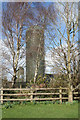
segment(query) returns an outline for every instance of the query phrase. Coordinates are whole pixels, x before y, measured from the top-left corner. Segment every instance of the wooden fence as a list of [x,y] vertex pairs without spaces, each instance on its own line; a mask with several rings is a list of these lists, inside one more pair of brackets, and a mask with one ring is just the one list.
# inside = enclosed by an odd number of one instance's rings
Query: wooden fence
[[[2,104],[4,101],[30,101],[32,102],[33,100],[38,101],[50,100],[54,101],[55,100],[59,100],[61,104],[63,100],[67,100],[68,102],[68,88],[64,88],[60,87],[61,88],[1,88],[0,91],[1,91],[0,94],[1,98],[0,100]],[[77,92],[73,92],[73,98],[75,99],[79,99],[79,93]],[[10,92],[12,91],[13,93]],[[44,97],[41,97],[42,96]],[[10,98],[11,97],[13,98]]]

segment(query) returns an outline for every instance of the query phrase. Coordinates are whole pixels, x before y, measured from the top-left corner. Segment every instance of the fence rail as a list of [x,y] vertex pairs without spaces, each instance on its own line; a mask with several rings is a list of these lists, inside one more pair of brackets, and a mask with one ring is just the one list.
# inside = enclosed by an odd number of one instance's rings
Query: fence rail
[[[28,90],[26,91],[35,90],[55,90],[60,89],[60,86],[59,88],[1,88],[0,91],[1,89],[4,90],[8,91],[7,90],[11,91],[14,90],[12,91],[19,90]],[[61,86],[61,90],[62,89],[66,90],[65,89],[67,90],[69,88],[62,88]]]
[[[62,102],[62,100],[68,100],[68,88],[64,88],[60,87],[61,88],[2,88],[0,89],[1,93],[0,92],[1,99],[0,100],[2,104],[4,101],[31,101],[32,102],[34,100],[38,101],[39,100],[39,101],[44,100],[59,100],[61,104]],[[9,92],[14,91],[15,92],[19,92],[17,93],[10,93],[12,94],[8,93],[5,93],[5,91]],[[76,92],[73,92],[73,95],[77,95],[80,93]],[[79,99],[79,96],[75,97],[77,96],[74,96],[74,99]],[[47,97],[43,98],[41,98],[42,94],[43,96],[47,96]],[[57,92],[54,92],[50,90],[57,90]],[[23,97],[24,95],[25,98],[17,98],[22,96]],[[43,91],[40,93],[38,93],[38,91]],[[13,97],[14,98],[9,98],[10,97],[11,97],[12,95]],[[52,95],[52,97],[50,96],[49,98],[48,96],[51,95]],[[65,92],[62,90],[67,90]],[[56,95],[58,97],[53,96]],[[16,98],[15,99],[14,97],[18,97]],[[67,96],[62,96],[65,95]],[[6,96],[7,98],[5,98]],[[46,92],[43,92],[44,91]],[[39,95],[39,98],[38,97]]]

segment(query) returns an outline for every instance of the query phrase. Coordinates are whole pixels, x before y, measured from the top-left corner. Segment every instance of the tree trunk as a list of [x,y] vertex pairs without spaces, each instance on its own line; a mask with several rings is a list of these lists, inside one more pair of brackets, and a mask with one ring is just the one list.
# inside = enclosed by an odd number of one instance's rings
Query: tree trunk
[[37,56],[37,58],[36,65],[34,77],[34,83],[35,85],[37,74],[38,74],[38,70],[40,62],[39,61]]
[[72,89],[72,85],[70,85],[69,89],[68,98],[68,102],[72,103],[73,101],[73,94]]
[[36,81],[36,77],[38,72],[38,68],[36,67],[35,71],[34,80],[34,85]]
[[12,86],[13,88],[16,81],[16,77],[17,79],[16,75],[16,71],[14,69],[14,73],[12,82]]
[[67,101],[72,102],[73,102],[72,88],[72,84],[71,73],[71,61],[70,54],[71,50],[70,43],[70,29],[69,16],[69,4],[67,2],[67,22],[66,26],[67,30],[67,37],[68,41],[67,39],[68,51],[67,55],[68,57],[68,72],[67,70],[68,75],[69,87],[68,85],[69,89],[69,100]]

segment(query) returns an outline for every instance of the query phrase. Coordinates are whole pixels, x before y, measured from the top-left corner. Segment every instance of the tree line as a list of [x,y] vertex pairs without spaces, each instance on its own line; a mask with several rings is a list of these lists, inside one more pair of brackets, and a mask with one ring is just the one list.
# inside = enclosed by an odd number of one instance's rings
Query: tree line
[[[3,39],[4,46],[2,51],[3,53],[3,58],[2,71],[6,72],[2,72],[4,77],[6,75],[3,73],[7,72],[5,73],[10,73],[12,76],[13,85],[16,80],[17,76],[17,71],[18,71],[21,64],[25,65],[25,62],[23,62],[23,58],[25,58],[26,52],[26,30],[30,27],[34,26],[35,25],[40,26],[43,30],[45,34],[45,52],[48,51],[51,56],[53,61],[52,68],[53,73],[55,77],[55,81],[59,83],[61,83],[59,81],[63,80],[62,83],[66,84],[70,89],[70,93],[72,89],[72,87],[76,87],[79,83],[79,55],[78,36],[78,3],[73,3],[75,2],[70,3],[66,2],[66,3],[61,2],[55,3],[42,3],[24,2],[14,3],[16,2],[10,3],[3,3],[3,7],[2,20],[2,29]],[[38,66],[36,65],[34,79],[34,83],[38,82],[37,81],[37,74]],[[39,60],[37,55],[36,64],[40,64],[39,63]],[[9,53],[8,54],[5,48],[4,50],[5,47],[8,49]],[[46,59],[47,66],[49,66],[48,62]],[[38,47],[39,54],[41,52]],[[7,64],[9,65],[5,65],[5,62],[9,63]]]

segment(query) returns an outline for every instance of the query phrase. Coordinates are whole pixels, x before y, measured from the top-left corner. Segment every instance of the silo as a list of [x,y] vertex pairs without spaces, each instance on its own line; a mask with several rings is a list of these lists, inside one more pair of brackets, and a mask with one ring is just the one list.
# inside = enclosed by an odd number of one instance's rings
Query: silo
[[19,70],[17,72],[17,78],[16,82],[24,82],[24,68],[23,67],[19,67]]
[[26,78],[27,82],[34,79],[35,74],[36,70],[36,68],[38,68],[37,71],[37,76],[39,75],[43,76],[44,74],[45,69],[44,56],[44,30],[38,26],[35,26],[31,27],[27,30],[26,35]]

